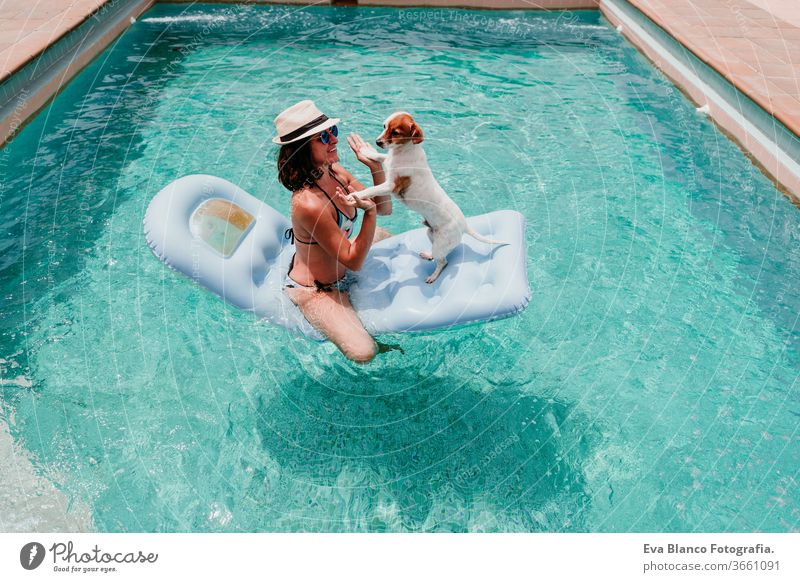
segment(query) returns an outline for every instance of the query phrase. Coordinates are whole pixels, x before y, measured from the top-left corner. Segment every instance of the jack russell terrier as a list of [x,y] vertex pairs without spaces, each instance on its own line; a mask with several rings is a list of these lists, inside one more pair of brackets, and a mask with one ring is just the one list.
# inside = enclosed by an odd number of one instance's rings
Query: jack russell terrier
[[488,239],[477,233],[468,226],[464,215],[435,179],[429,167],[425,153],[420,145],[423,140],[422,130],[408,112],[396,112],[385,121],[383,131],[376,141],[378,147],[388,150],[388,154],[380,154],[372,148],[362,148],[360,153],[367,158],[384,163],[385,182],[358,192],[343,193],[365,199],[376,196],[393,194],[408,207],[424,217],[423,223],[428,229],[428,236],[432,243],[432,252],[419,252],[423,259],[436,261],[435,271],[425,280],[428,284],[433,283],[439,276],[447,264],[447,255],[461,242],[463,234],[467,234],[481,242],[493,245],[509,244]]

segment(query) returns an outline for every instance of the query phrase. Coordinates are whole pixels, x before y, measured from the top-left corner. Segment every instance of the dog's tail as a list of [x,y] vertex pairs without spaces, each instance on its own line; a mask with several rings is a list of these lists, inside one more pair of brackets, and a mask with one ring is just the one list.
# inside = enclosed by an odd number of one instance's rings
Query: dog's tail
[[511,244],[506,242],[496,241],[485,237],[476,232],[472,229],[468,227],[466,230],[466,234],[467,234],[479,241],[487,244],[496,245],[506,245]]

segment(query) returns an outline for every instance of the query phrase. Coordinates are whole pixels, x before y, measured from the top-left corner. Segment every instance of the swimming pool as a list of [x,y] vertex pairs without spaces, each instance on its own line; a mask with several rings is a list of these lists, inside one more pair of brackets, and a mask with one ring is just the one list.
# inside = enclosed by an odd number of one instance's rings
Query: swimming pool
[[[39,470],[71,498],[90,507],[94,527],[103,531],[797,531],[800,520],[796,479],[800,460],[798,424],[800,213],[732,144],[594,11],[562,13],[159,5],[144,15],[0,153],[3,181],[0,194],[2,323],[2,415]],[[389,111],[410,109],[426,129],[426,151],[436,176],[468,215],[511,207],[526,215],[532,302],[518,318],[441,333],[387,336],[402,347],[363,367],[347,362],[331,344],[317,344],[256,320],[162,266],[146,246],[140,221],[153,194],[178,176],[200,172],[221,175],[287,214],[289,197],[276,182],[271,118],[288,104],[309,97],[342,121],[340,128],[374,138]],[[378,222],[396,233],[418,226],[418,217],[401,207]],[[343,163],[365,179],[366,173],[342,146]]]

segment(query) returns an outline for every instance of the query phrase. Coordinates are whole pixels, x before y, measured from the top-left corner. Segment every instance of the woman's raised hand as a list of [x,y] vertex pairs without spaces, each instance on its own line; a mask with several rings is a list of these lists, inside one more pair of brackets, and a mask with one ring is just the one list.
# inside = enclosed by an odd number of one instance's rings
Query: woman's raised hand
[[375,148],[363,140],[359,134],[352,133],[347,136],[347,141],[349,145],[359,161],[371,168],[380,168],[382,164],[371,157],[371,153],[377,155],[378,153]]
[[336,186],[336,190],[335,194],[337,199],[337,202],[345,206],[360,208],[365,210],[375,209],[376,205],[372,199],[362,199],[353,194],[355,191],[352,186],[348,186],[349,192],[345,192],[340,186]]

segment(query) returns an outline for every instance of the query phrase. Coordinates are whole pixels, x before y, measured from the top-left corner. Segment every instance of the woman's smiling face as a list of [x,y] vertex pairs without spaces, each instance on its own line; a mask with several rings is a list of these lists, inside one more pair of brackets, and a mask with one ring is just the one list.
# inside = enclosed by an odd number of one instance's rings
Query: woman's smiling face
[[310,144],[312,160],[315,167],[325,166],[330,165],[339,161],[338,150],[337,151],[338,138],[328,131],[329,139],[328,143],[324,144],[321,140],[319,135],[313,137]]

